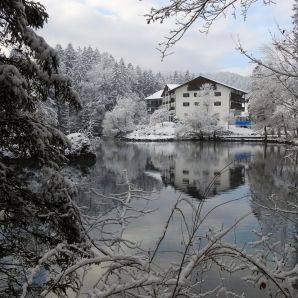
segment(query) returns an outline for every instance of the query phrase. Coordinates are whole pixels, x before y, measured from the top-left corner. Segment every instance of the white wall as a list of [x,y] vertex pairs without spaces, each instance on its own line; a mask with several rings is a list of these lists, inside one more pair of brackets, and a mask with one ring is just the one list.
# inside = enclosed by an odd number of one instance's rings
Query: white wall
[[[194,93],[200,93],[197,91],[187,91],[187,85],[185,85],[175,90],[176,100],[176,115],[179,120],[184,120],[196,109],[202,108],[204,97],[194,97]],[[227,116],[229,115],[230,97],[231,90],[227,87],[217,84],[216,90],[212,91],[209,97],[211,102],[210,101],[210,106],[212,113],[219,113],[219,124],[227,124]],[[214,101],[220,101],[222,106],[214,106]],[[221,92],[221,96],[214,96],[214,92]],[[183,93],[189,93],[190,97],[183,97]],[[189,106],[183,106],[183,102],[189,102]],[[195,106],[195,102],[199,102],[199,106]]]

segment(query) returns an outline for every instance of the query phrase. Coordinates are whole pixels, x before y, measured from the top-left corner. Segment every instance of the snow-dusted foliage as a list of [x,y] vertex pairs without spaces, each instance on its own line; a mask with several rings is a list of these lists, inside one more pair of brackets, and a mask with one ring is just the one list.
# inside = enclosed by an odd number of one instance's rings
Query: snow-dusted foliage
[[[84,237],[77,216],[76,208],[72,200],[76,193],[75,186],[56,171],[66,159],[64,155],[64,149],[69,145],[66,137],[55,127],[56,115],[53,109],[54,104],[48,98],[69,104],[76,108],[80,106],[77,93],[72,89],[69,79],[58,72],[58,53],[46,43],[46,41],[33,30],[42,28],[48,17],[44,7],[39,3],[34,1],[12,0],[5,0],[0,2],[0,151],[9,152],[16,158],[22,157],[28,162],[34,160],[36,176],[42,188],[31,188],[14,172],[14,168],[0,155],[0,204],[1,222],[0,229],[1,297],[21,297],[21,288],[25,291],[26,285],[24,281],[27,273],[25,268],[37,266],[38,259],[54,246],[63,241],[70,243],[82,241]],[[44,267],[34,272],[41,278],[28,278],[34,285],[42,283],[46,269]],[[33,292],[32,297],[38,297],[38,293]],[[19,163],[19,168],[23,169],[23,164]],[[62,251],[66,260],[68,255]],[[35,249],[37,243],[43,243]],[[57,265],[53,259],[53,267]]]
[[6,51],[1,53],[0,60],[0,128],[1,149],[17,150],[18,154],[26,157],[33,156],[39,159],[41,163],[63,160],[63,153],[66,142],[62,134],[52,126],[53,120],[49,125],[38,116],[38,111],[44,110],[41,100],[47,100],[51,91],[51,87],[55,89],[56,95],[62,101],[69,102],[79,107],[78,97],[71,87],[69,80],[57,72],[58,62],[58,56],[55,50],[48,45],[43,38],[37,35],[31,28],[41,28],[47,17],[44,7],[38,3],[30,2],[25,2],[21,1],[3,1],[0,7],[1,11],[0,19],[1,44],[9,49],[16,48],[13,52]]
[[143,70],[138,66],[134,67],[131,63],[126,64],[123,59],[116,61],[113,56],[108,53],[99,51],[90,47],[82,49],[76,49],[70,44],[64,49],[59,45],[55,46],[60,58],[60,71],[71,77],[75,89],[80,95],[82,99],[82,109],[77,117],[68,107],[62,104],[58,105],[58,116],[60,127],[65,133],[76,132],[81,129],[85,130],[96,135],[101,134],[103,129],[103,122],[106,112],[110,112],[116,105],[119,98],[130,98],[132,94],[137,95],[142,100],[163,87],[165,83],[181,83],[189,80],[195,76],[187,71],[185,73],[177,72],[166,76],[159,73],[155,74],[150,70]]
[[50,125],[54,126],[58,126],[58,116],[55,102],[51,99],[46,100],[48,101],[40,101],[36,103],[36,111],[35,113],[37,118],[41,121],[43,121]]
[[162,124],[164,122],[169,121],[170,117],[170,112],[165,108],[158,108],[150,117],[150,124],[156,124],[160,123]]
[[[252,92],[249,106],[249,110],[257,128],[261,128],[270,133],[271,132],[279,135],[284,134],[288,140],[289,139],[297,138],[298,120],[297,122],[298,104],[297,98],[298,90],[298,81],[297,77],[292,77],[285,74],[283,75],[277,73],[263,66],[259,66],[254,69],[253,78]],[[272,48],[266,47],[266,62],[273,66],[277,60]],[[281,68],[286,69],[287,65],[285,62]],[[275,65],[278,70],[281,66]]]
[[263,48],[263,59],[258,59],[249,55],[240,44],[238,49],[256,64],[253,75],[252,94],[249,107],[252,115],[257,126],[264,128],[265,132],[269,129],[274,131],[279,135],[283,133],[289,141],[298,137],[298,124],[297,120],[298,106],[298,67],[297,63],[298,59],[298,51],[297,34],[298,30],[297,21],[297,2],[295,2],[293,20],[293,26],[292,30],[280,30],[278,37],[273,37],[272,44],[268,45]]
[[120,136],[124,134],[133,130],[138,124],[147,122],[147,115],[146,106],[145,102],[139,99],[137,95],[132,94],[130,98],[119,98],[116,105],[112,111],[106,113],[105,118],[103,122],[104,134],[107,136]]
[[[76,132],[82,129],[96,135],[102,134],[103,126],[103,122],[106,113],[111,111],[115,106],[119,98],[130,98],[131,94],[135,94],[142,100],[148,96],[163,88],[166,83],[183,83],[192,79],[196,76],[188,71],[184,73],[176,71],[167,75],[159,73],[155,74],[150,70],[143,70],[138,66],[134,66],[130,63],[127,64],[123,59],[117,60],[110,54],[90,47],[82,49],[76,49],[70,44],[64,49],[59,45],[56,46],[61,61],[60,70],[72,78],[74,87],[81,97],[83,107],[81,111],[78,115],[73,113],[69,107],[62,104],[58,106],[58,116],[60,127],[64,133]],[[226,73],[214,74],[214,78],[232,85],[236,84],[239,88],[248,89],[249,79],[235,74]]]
[[214,112],[210,97],[214,87],[210,84],[204,84],[201,89],[198,93],[198,97],[203,97],[202,103],[200,107],[195,107],[185,121],[185,127],[178,134],[185,133],[189,131],[199,133],[206,133],[210,134],[211,133],[218,128],[217,125],[218,119],[218,115]]
[[92,154],[90,138],[89,140],[88,136],[82,133],[73,133],[68,135],[67,134],[67,139],[68,139],[70,143],[70,148],[65,149],[65,154],[68,156],[72,157],[81,156]]
[[132,140],[153,141],[157,141],[174,140],[178,137],[176,135],[178,130],[180,130],[182,126],[181,123],[168,122],[166,121],[161,122],[157,121],[159,122],[153,124],[150,121],[150,125],[141,125],[137,126],[135,130],[132,132],[125,135],[125,139]]

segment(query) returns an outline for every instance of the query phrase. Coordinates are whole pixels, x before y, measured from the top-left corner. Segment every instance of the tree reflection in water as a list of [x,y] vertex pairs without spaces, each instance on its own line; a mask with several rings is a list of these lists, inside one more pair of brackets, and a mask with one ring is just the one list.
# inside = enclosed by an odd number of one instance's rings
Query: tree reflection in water
[[[70,199],[76,192],[74,185],[57,173],[53,173],[50,169],[45,172],[40,172],[33,164],[25,166],[21,161],[20,166],[14,165],[15,170],[10,172],[6,178],[10,189],[5,191],[15,196],[2,196],[0,204],[1,213],[0,238],[0,281],[1,297],[18,297],[26,293],[28,297],[37,297],[45,289],[45,285],[58,295],[62,295],[68,287],[77,288],[78,284],[76,274],[70,275],[63,285],[51,285],[51,277],[64,270],[84,255],[90,255],[89,248],[86,243],[83,229],[81,225],[79,211]],[[29,189],[25,189],[17,185],[9,183],[10,175],[18,175],[30,185]]]
[[253,212],[260,224],[260,232],[265,235],[269,234],[270,238],[269,243],[274,246],[274,250],[280,254],[287,249],[287,246],[290,245],[296,248],[295,252],[287,261],[289,268],[298,264],[298,206],[298,191],[297,187],[298,177],[298,167],[297,158],[298,152],[294,151],[289,151],[283,146],[264,146],[263,150],[253,156],[248,169],[248,176],[252,195],[251,206]]
[[[77,191],[69,181],[69,189],[60,190],[59,185],[62,178],[35,171],[28,171],[22,175],[31,185],[32,192],[28,193],[14,185],[16,192],[22,192],[23,202],[1,202],[1,210],[11,210],[1,215],[1,249],[0,254],[1,290],[4,297],[20,296],[28,285],[28,298],[54,292],[60,297],[70,295],[69,288],[74,292],[85,293],[95,287],[89,294],[95,297],[120,293],[126,297],[142,295],[149,297],[169,297],[180,294],[195,297],[200,293],[214,289],[209,296],[223,293],[225,281],[213,284],[214,276],[208,276],[212,282],[205,280],[206,285],[200,284],[207,272],[214,274],[215,267],[227,272],[235,270],[238,279],[237,263],[230,258],[241,259],[247,271],[252,269],[242,245],[248,242],[248,253],[256,250],[270,262],[274,256],[285,256],[283,271],[293,269],[298,260],[297,245],[298,226],[297,221],[297,164],[288,158],[285,146],[272,146],[214,143],[176,143],[128,144],[120,142],[102,142],[96,164],[76,163],[65,168],[64,172],[78,187],[78,198],[76,203],[69,201],[67,193]],[[237,244],[241,246],[239,250],[224,241],[232,239],[225,233],[223,238],[217,233],[222,230],[220,223],[229,226],[237,218],[248,212],[253,212],[254,216],[249,215],[248,222],[252,222],[256,237],[250,232],[245,233],[245,239],[241,239],[241,222]],[[199,252],[209,246],[210,242],[215,241],[200,262],[190,265]],[[213,215],[207,212],[221,204],[227,205],[230,199],[235,201]],[[244,189],[251,193],[251,201],[239,202],[236,198],[244,195]],[[260,288],[267,286],[261,278],[262,272],[253,276]],[[101,263],[114,265],[96,269],[88,265]],[[240,291],[243,284],[238,282],[233,285],[235,292]],[[123,185],[123,172],[127,168],[127,183]],[[288,256],[283,253],[290,248],[297,247]],[[191,278],[187,284],[180,283],[181,278]],[[256,296],[265,294],[250,290],[250,294]],[[262,265],[263,259],[255,255],[252,260],[258,260]],[[111,197],[112,193],[122,193],[122,197]],[[150,199],[140,202],[138,198],[146,196]],[[151,206],[144,208],[142,204],[150,202]],[[127,199],[135,191],[134,200]],[[175,203],[174,194],[180,198]],[[88,273],[81,268],[89,268]],[[142,211],[136,216],[135,211]],[[190,275],[185,273],[190,268]],[[95,285],[90,280],[97,280]],[[57,196],[58,189],[62,194]],[[128,184],[132,188],[127,191]],[[137,188],[147,192],[140,192]]]

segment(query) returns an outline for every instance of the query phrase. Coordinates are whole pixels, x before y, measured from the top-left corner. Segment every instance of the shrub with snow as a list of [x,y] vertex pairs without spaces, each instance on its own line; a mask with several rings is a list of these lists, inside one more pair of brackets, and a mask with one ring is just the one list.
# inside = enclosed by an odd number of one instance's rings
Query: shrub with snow
[[91,149],[91,144],[90,140],[85,134],[81,133],[74,133],[67,135],[67,139],[68,139],[70,143],[70,148],[65,149],[65,154],[68,156],[77,156],[88,155],[92,155],[94,154]]
[[164,108],[159,108],[151,115],[150,120],[150,124],[152,125],[165,122],[169,120],[170,116],[168,109]]
[[129,98],[125,98],[121,97],[118,99],[117,104],[112,111],[106,113],[105,118],[103,122],[103,131],[105,136],[115,137],[123,135],[134,130],[138,124],[147,122],[147,115],[146,106],[145,102],[141,100],[137,95],[131,94]]
[[145,126],[138,126],[137,129],[132,132],[125,135],[126,140],[127,139],[134,140],[146,140],[150,141],[167,140],[171,140],[175,139],[176,135],[176,131],[180,126],[182,124],[171,122],[167,122],[166,120],[166,122],[154,124],[153,126],[152,124]]

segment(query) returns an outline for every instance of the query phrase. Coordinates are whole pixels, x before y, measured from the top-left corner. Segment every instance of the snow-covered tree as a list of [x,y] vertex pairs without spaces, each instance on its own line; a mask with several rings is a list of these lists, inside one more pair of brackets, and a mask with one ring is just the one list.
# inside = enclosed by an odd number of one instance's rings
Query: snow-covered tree
[[[66,160],[63,152],[68,145],[66,137],[57,129],[53,126],[54,122],[49,119],[44,119],[40,112],[44,113],[47,107],[47,101],[50,97],[54,100],[64,102],[80,107],[78,96],[74,91],[68,78],[58,73],[58,53],[46,43],[46,41],[33,30],[42,28],[48,17],[44,7],[35,1],[12,0],[5,0],[0,2],[0,191],[1,235],[0,239],[1,253],[1,294],[5,292],[4,297],[16,297],[21,295],[23,283],[26,279],[26,264],[34,268],[42,257],[60,242],[79,243],[85,238],[77,217],[77,210],[73,203],[76,190],[73,184],[62,176],[56,171]],[[34,187],[23,182],[2,155],[2,150],[9,151],[14,157],[31,158],[36,162],[35,171],[40,187]],[[58,264],[53,260],[48,260],[47,269]],[[38,297],[39,293],[33,291],[27,296]],[[43,243],[38,249],[33,248],[33,243]],[[10,260],[10,269],[6,266],[4,260]],[[68,256],[65,252],[61,252],[66,261]],[[55,118],[54,112],[50,117]]]
[[213,132],[217,128],[218,118],[218,114],[214,113],[213,106],[211,99],[211,95],[214,91],[213,85],[209,84],[203,84],[200,90],[197,95],[200,100],[200,106],[196,106],[187,118],[185,122],[186,126],[190,127],[190,129],[196,132],[204,132],[209,133]]
[[263,65],[257,66],[254,71],[253,76],[252,92],[249,106],[249,110],[257,127],[263,128],[267,134],[267,127],[279,134],[282,132],[288,137],[297,137],[297,131],[298,125],[297,121],[298,105],[297,94],[298,96],[298,80],[295,76],[295,59],[285,59],[284,63],[280,62],[286,57],[282,57],[282,54],[279,49],[274,48],[267,46],[264,50],[264,55],[263,62],[273,68],[270,69]]
[[112,111],[106,113],[105,118],[103,122],[104,134],[108,136],[119,136],[131,131],[135,128],[137,124],[146,123],[146,106],[144,102],[139,99],[137,95],[131,94],[129,98],[119,98],[116,105]]
[[294,26],[293,32],[294,30],[294,36],[296,44],[298,43],[298,1],[296,0],[295,0],[293,6],[293,28]]
[[46,101],[40,101],[36,103],[36,109],[35,113],[36,117],[39,121],[44,122],[50,125],[55,127],[58,126],[58,116],[55,102],[51,99],[50,98]]
[[160,123],[164,124],[162,123],[168,121],[169,121],[170,117],[170,113],[168,109],[164,108],[160,108],[156,110],[155,110],[153,114],[150,117],[150,123],[154,125]]

